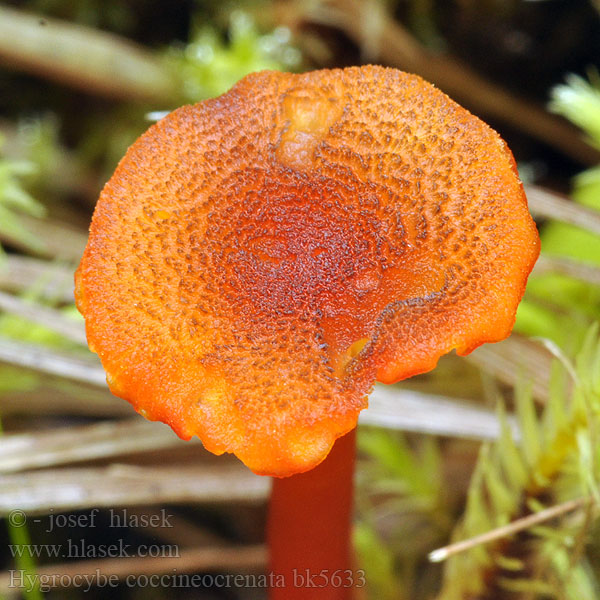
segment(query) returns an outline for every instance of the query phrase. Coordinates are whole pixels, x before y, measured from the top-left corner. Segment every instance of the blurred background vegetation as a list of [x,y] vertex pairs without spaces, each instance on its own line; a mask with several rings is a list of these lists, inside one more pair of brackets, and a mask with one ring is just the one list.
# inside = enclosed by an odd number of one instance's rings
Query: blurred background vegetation
[[[148,574],[172,572],[174,563],[153,556],[114,561],[96,556],[14,558],[7,544],[53,544],[84,538],[91,545],[125,540],[131,544],[178,544],[183,558],[175,565],[180,573],[259,573],[265,568],[264,523],[268,482],[247,472],[233,459],[211,457],[196,444],[180,443],[166,427],[136,418],[128,405],[107,393],[101,368],[86,348],[82,322],[72,303],[72,275],[85,245],[87,227],[99,192],[128,146],[163,112],[222,93],[248,72],[263,69],[298,71],[376,62],[422,75],[498,130],[514,152],[542,238],[543,251],[518,314],[516,332],[505,342],[476,350],[467,360],[446,356],[435,371],[391,388],[392,402],[385,404],[377,389],[359,432],[360,456],[357,478],[355,546],[357,568],[365,569],[367,585],[360,597],[375,600],[537,598],[580,600],[600,598],[600,545],[598,511],[600,496],[600,334],[600,3],[596,0],[179,0],[26,0],[0,3],[0,417],[0,516],[19,508],[36,517],[26,524],[7,518],[0,533],[0,594],[10,598],[23,592],[10,586],[10,568],[39,574],[96,572]],[[121,598],[264,598],[262,589],[142,589],[121,584],[109,594]],[[161,508],[173,516],[174,527],[108,527],[111,507],[126,507],[132,515],[160,514]],[[87,516],[94,507],[102,507],[97,528],[71,527],[48,531],[55,515]],[[433,553],[439,547],[464,539],[473,541],[465,551]],[[82,589],[59,587],[45,593],[48,597],[80,597]],[[106,597],[107,589],[92,586],[91,596]],[[499,534],[484,543],[475,536],[488,532]],[[45,594],[34,586],[28,595],[38,598]],[[501,529],[516,522],[513,532]]]

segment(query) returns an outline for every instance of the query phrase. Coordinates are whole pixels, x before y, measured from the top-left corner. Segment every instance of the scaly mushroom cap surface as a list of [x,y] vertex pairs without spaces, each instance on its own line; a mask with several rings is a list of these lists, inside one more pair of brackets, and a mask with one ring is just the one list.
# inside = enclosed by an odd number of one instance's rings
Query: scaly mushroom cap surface
[[90,239],[76,277],[77,306],[85,317],[90,346],[101,357],[112,392],[128,401],[147,418],[166,422],[184,439],[197,435],[212,453],[233,452],[256,473],[283,476],[311,469],[326,456],[335,439],[353,428],[375,380],[391,383],[434,368],[440,356],[452,350],[465,355],[483,343],[498,341],[509,335],[527,278],[539,253],[539,240],[510,151],[494,131],[421,78],[391,69],[372,66],[296,74],[261,72],[246,77],[223,96],[174,111],[149,129],[129,150],[101,194],[91,226]]

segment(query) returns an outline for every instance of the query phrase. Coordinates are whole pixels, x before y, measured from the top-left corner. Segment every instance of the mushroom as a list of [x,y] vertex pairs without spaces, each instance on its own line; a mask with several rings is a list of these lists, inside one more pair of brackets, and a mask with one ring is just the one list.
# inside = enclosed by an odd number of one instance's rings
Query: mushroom
[[[164,421],[184,440],[196,434],[211,453],[234,452],[254,473],[275,476],[269,533],[275,571],[291,576],[328,570],[325,589],[287,589],[285,598],[347,597],[344,583],[354,583],[352,571],[337,586],[331,579],[333,571],[349,569],[348,535],[355,425],[375,380],[389,384],[434,368],[440,356],[452,350],[463,356],[483,343],[500,341],[510,333],[528,276],[539,253],[539,240],[510,150],[492,129],[417,76],[377,66],[300,73],[261,72],[249,75],[221,97],[177,109],[148,130],[129,150],[101,194],[92,222],[89,241],[76,276],[76,302],[85,319],[89,346],[101,357],[112,392],[130,402],[147,419]],[[337,438],[347,435],[320,467]]]

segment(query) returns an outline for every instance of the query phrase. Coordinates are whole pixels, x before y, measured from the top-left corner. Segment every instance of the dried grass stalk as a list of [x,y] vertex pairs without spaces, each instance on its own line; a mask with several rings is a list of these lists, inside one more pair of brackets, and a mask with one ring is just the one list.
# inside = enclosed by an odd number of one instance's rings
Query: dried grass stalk
[[[362,413],[360,423],[388,428],[442,435],[480,439],[489,439],[498,436],[498,426],[493,411],[459,399],[426,394],[395,387],[377,386],[370,397],[370,405],[368,411]],[[56,352],[39,347],[0,338],[0,360],[52,374],[99,386],[106,387],[105,373],[97,361]],[[486,359],[487,354],[473,361],[479,364],[491,363],[497,369],[492,373],[511,377],[512,382],[518,370],[509,349],[501,350],[503,364],[497,365],[498,344],[494,346],[491,357]],[[49,451],[54,458],[30,455],[28,461],[58,460],[60,454],[51,448],[60,442],[63,433],[59,432],[56,440],[46,436],[47,447],[40,443],[41,452]],[[148,443],[142,439],[146,433],[150,436],[155,435],[154,430],[140,426],[136,443]],[[109,430],[105,428],[106,442],[111,435]],[[101,452],[108,452],[108,447],[101,445]],[[532,345],[539,353],[544,352],[538,346]],[[120,444],[112,447],[118,453]],[[164,444],[169,430],[160,434],[165,436]],[[86,454],[86,459],[94,457],[90,454]]]
[[108,467],[69,469],[52,469],[3,476],[0,482],[0,515],[6,515],[17,508],[28,514],[42,514],[54,511],[78,510],[93,507],[103,507],[181,503],[264,502],[270,490],[270,478],[256,476],[240,463],[233,463],[228,465],[188,467],[180,465],[176,467],[142,467],[116,464]]
[[500,343],[483,345],[465,358],[486,372],[503,382],[513,386],[523,381],[532,381],[532,392],[535,398],[541,401],[547,401],[553,355],[543,346],[514,333],[507,339]]
[[[149,451],[186,444],[183,440],[177,437],[171,429],[159,423],[150,422],[139,417],[122,421],[108,421],[93,425],[58,428],[45,432],[18,434],[6,434],[0,437],[0,472],[7,473],[36,468],[63,465],[103,458],[112,458],[136,452]],[[191,442],[200,442],[196,438]]]
[[537,186],[529,185],[525,187],[530,209],[533,215],[539,217],[552,219],[574,225],[600,236],[600,212],[594,210],[571,201],[545,189]]
[[5,65],[12,65],[46,78],[69,84],[87,92],[125,99],[146,100],[168,100],[177,93],[176,83],[157,58],[146,50],[113,34],[39,15],[29,14],[0,6],[0,57]]
[[86,346],[87,342],[83,323],[66,318],[60,311],[32,302],[28,302],[20,298],[0,291],[0,311],[4,311],[24,318],[34,323],[36,323],[58,333],[67,339]]
[[73,272],[74,268],[67,264],[10,254],[0,261],[0,288],[10,292],[17,293],[33,290],[37,296],[65,303],[73,303]]
[[56,351],[44,347],[12,340],[0,337],[0,361],[10,364],[35,370],[44,373],[104,387],[106,383],[106,376],[97,359],[91,354],[86,358]]

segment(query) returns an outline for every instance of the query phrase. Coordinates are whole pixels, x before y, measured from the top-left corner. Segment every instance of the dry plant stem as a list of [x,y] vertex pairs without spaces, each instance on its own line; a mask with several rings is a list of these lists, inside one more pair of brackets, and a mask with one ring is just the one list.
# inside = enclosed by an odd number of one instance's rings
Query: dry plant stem
[[468,550],[482,544],[491,542],[512,535],[541,523],[582,507],[590,503],[590,498],[581,498],[565,502],[519,519],[507,525],[492,530],[485,533],[435,550],[428,555],[431,562],[441,562],[454,555]]
[[403,27],[384,12],[383,3],[358,0],[330,0],[317,2],[280,3],[279,17],[293,27],[297,20],[305,19],[310,21],[340,28],[362,47],[367,61],[379,61],[406,71],[418,74],[440,87],[443,91],[477,113],[499,119],[529,134],[585,164],[597,164],[600,159],[600,154],[582,140],[579,132],[565,121],[548,113],[536,105],[509,93],[499,86],[482,77],[467,65],[450,57],[432,53],[425,48]]
[[177,85],[154,55],[143,49],[114,35],[78,25],[62,22],[58,20],[0,7],[0,59],[4,65],[12,65],[43,77],[71,85],[87,92],[127,99],[163,101],[170,99],[177,93]]
[[4,257],[0,264],[0,288],[12,292],[20,293],[33,289],[37,296],[69,304],[73,302],[73,268],[63,263],[49,261],[11,254]]
[[[34,378],[39,385],[35,389],[7,392],[2,394],[0,398],[0,414],[5,417],[16,415],[33,417],[34,421],[38,422],[49,416],[62,418],[67,417],[101,418],[110,419],[131,417],[133,409],[120,399],[110,394],[108,390],[96,386],[92,387],[74,382],[57,380],[53,378],[42,375]],[[3,374],[7,375],[7,370],[2,369]]]
[[[359,420],[360,424],[377,426],[391,429],[480,440],[498,438],[499,425],[494,411],[460,399],[427,394],[397,387],[376,386],[369,399],[369,410],[361,413]],[[33,369],[40,372],[58,376],[106,389],[106,376],[98,360],[60,353],[40,346],[18,342],[0,337],[0,362]],[[54,412],[60,413],[61,402],[65,413],[105,415],[112,414],[120,416],[130,414],[130,410],[120,402],[112,402],[112,396],[108,396],[96,406],[74,406],[70,400],[63,396],[52,407]],[[511,362],[510,351],[502,352],[503,344],[495,344],[502,362],[497,364],[498,354],[481,354],[482,362],[488,366],[491,372],[496,372],[500,366],[504,379],[512,383],[520,369],[513,362],[524,358],[520,355]],[[5,399],[1,404],[5,412],[15,408]],[[43,405],[32,403],[30,408],[34,408],[38,414],[45,410]],[[549,356],[547,351],[532,344],[539,354]],[[19,406],[20,413],[28,408]],[[544,394],[541,384],[538,393]],[[539,368],[537,362],[532,368]],[[541,363],[546,369],[546,362]],[[177,441],[174,435],[173,444]]]
[[525,186],[529,207],[533,215],[539,217],[552,219],[573,225],[596,234],[600,236],[600,212],[573,202],[543,188],[536,186],[529,185]]
[[32,302],[27,302],[22,299],[0,291],[0,311],[4,311],[24,318],[32,322],[46,327],[58,333],[67,339],[85,346],[86,342],[85,332],[81,323],[71,319],[66,318],[60,311]]
[[17,508],[29,514],[43,514],[53,511],[81,510],[92,506],[103,507],[200,502],[212,503],[225,502],[261,503],[267,500],[270,484],[267,478],[256,476],[240,464],[235,463],[227,466],[173,467],[158,466],[144,467],[125,465],[112,465],[108,467],[52,469],[16,474],[3,475],[0,479],[0,515],[5,515]]
[[161,424],[149,422],[144,419],[134,418],[120,421],[107,421],[92,425],[58,428],[45,432],[18,434],[5,434],[0,437],[0,473],[16,472],[30,469],[69,464],[103,458],[113,458],[129,454],[179,446],[184,447],[189,443],[199,444],[197,437],[189,442],[181,441],[172,431]]
[[541,344],[534,342],[516,334],[512,334],[508,339],[496,344],[485,344],[464,358],[503,382],[515,386],[520,380],[532,381],[532,393],[535,398],[543,402],[547,401],[553,355]]
[[541,254],[532,273],[536,275],[541,275],[547,273],[558,273],[593,285],[600,286],[600,268],[578,261],[567,258]]
[[44,347],[15,341],[0,337],[0,361],[10,364],[33,369],[37,371],[103,387],[106,387],[106,376],[103,369],[99,365],[99,361],[91,356],[87,358],[57,352]]
[[[0,437],[0,473],[13,473],[30,469],[72,464],[84,461],[121,457],[133,453],[179,447],[183,448],[192,443],[198,444],[199,440],[195,437],[189,442],[183,442],[169,429],[160,424],[136,417],[130,419],[104,422],[76,427],[61,427],[47,431],[12,434],[7,433]],[[370,399],[371,406],[369,410],[362,413],[359,421],[361,424],[421,433],[448,435],[478,440],[498,438],[499,424],[495,413],[488,408],[459,400],[429,395],[402,389],[378,386]],[[510,414],[507,419],[516,440],[519,436],[519,429]]]
[[[336,441],[331,452],[323,462],[311,471],[287,478],[274,479],[270,503],[267,536],[270,555],[270,572],[285,577],[285,588],[275,588],[270,591],[269,600],[348,600],[352,598],[351,588],[343,586],[353,579],[351,568],[351,528],[353,505],[353,481],[356,446],[356,429]],[[320,587],[309,587],[300,584],[300,576],[312,575]],[[318,577],[322,572],[326,573],[326,578]],[[333,577],[334,572],[340,579]]]
[[[87,241],[87,236],[84,231],[62,222],[48,219],[40,219],[24,214],[19,214],[19,221],[27,230],[37,238],[40,248],[37,252],[44,257],[72,262],[78,261],[81,257]],[[1,235],[0,240],[12,246],[28,251],[19,238],[6,235]]]
[[[359,424],[376,426],[381,428],[478,440],[491,440],[499,438],[500,426],[496,412],[488,407],[461,399],[423,393],[392,386],[376,385],[369,399],[369,409],[359,415]],[[519,428],[513,416],[509,414],[507,422],[517,440],[520,435]]]

